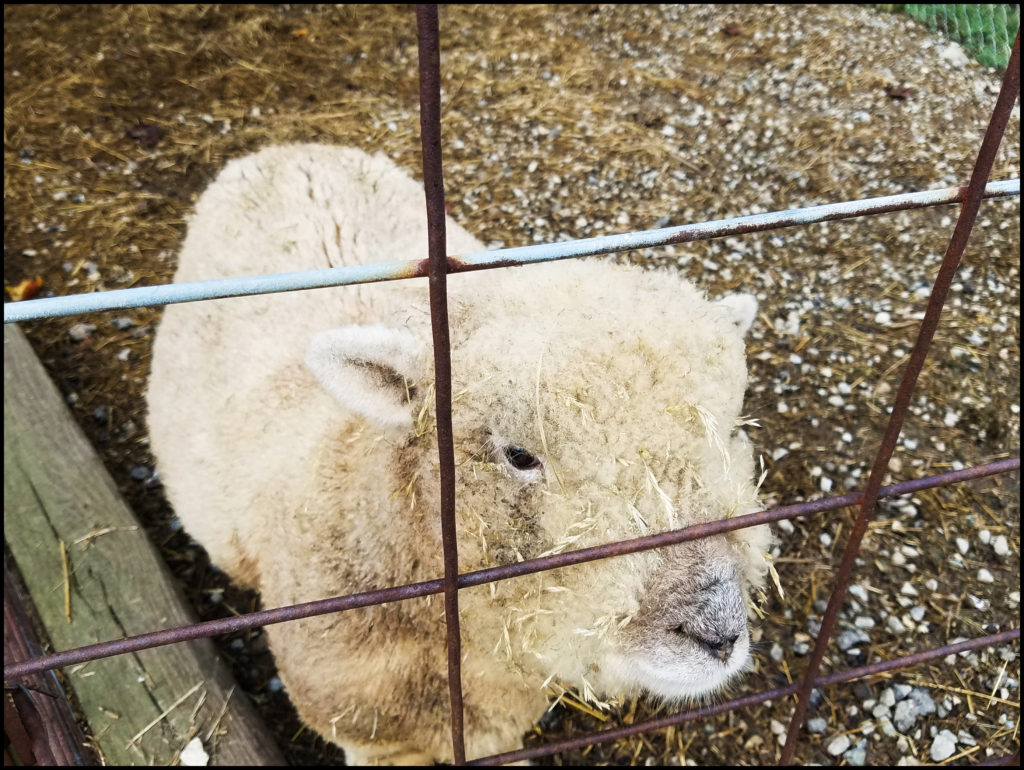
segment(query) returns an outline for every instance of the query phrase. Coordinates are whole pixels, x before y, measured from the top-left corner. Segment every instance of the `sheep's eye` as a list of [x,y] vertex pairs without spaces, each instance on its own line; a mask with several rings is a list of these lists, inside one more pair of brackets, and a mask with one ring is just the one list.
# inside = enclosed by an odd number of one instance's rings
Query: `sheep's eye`
[[504,453],[505,457],[511,466],[516,469],[522,471],[532,470],[541,466],[541,461],[535,456],[522,447],[516,446],[509,446],[504,448]]

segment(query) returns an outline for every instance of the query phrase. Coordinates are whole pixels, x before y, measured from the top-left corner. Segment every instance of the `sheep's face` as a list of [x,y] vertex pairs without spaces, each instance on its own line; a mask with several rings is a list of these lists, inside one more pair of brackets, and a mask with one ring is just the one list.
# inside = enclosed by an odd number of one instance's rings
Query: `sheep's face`
[[[587,285],[551,277],[501,299],[502,313],[487,314],[486,291],[500,291],[484,283],[468,302],[452,304],[453,424],[455,434],[460,567],[466,571],[636,537],[756,510],[750,445],[737,427],[746,379],[743,334],[752,319],[754,300],[707,301],[692,286],[676,279],[666,291],[664,275],[625,272],[622,284]],[[669,700],[713,692],[749,664],[746,582],[761,579],[763,532],[725,536],[533,575],[465,592],[465,633],[474,649],[492,650],[516,670],[576,685],[586,694],[645,691]],[[360,378],[397,391],[398,377],[380,377],[380,371],[408,371],[425,349],[411,333],[376,329],[372,346],[345,340],[340,329],[311,346],[310,362],[349,360]],[[352,407],[406,431],[411,421],[417,440],[406,444],[410,457],[395,488],[416,477],[423,516],[436,515],[436,445],[417,422],[427,390],[419,376],[419,399],[392,398],[391,409],[369,403]],[[356,386],[321,380],[339,399],[353,404]],[[537,319],[537,305],[562,309]],[[318,353],[338,342],[345,355]],[[378,364],[367,366],[373,348]]]
[[[454,343],[453,358],[460,526],[460,559],[464,569],[480,568],[626,539],[756,510],[751,447],[737,427],[746,380],[743,334],[749,324],[736,308],[750,310],[753,303],[737,298],[709,303],[687,284],[678,285],[677,303],[667,304],[662,287],[643,275],[623,286],[601,286],[584,309],[564,303],[541,323],[526,320],[532,303],[523,302],[523,318],[506,306],[503,316],[461,326],[472,330]],[[504,606],[503,625],[466,629],[489,637],[483,644],[514,664],[595,692],[645,691],[666,699],[700,696],[716,690],[748,665],[747,580],[760,580],[765,530],[747,535],[724,536],[645,553],[599,561],[504,583],[480,600]]]

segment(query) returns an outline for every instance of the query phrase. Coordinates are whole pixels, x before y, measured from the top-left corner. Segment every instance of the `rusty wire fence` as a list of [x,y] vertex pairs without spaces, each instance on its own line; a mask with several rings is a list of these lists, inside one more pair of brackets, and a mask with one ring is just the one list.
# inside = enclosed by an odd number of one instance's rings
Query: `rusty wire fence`
[[[342,596],[159,631],[34,657],[4,667],[5,686],[15,686],[22,677],[70,665],[164,645],[318,615],[434,594],[445,596],[453,753],[456,764],[496,764],[528,760],[662,728],[796,694],[797,699],[779,762],[791,764],[813,689],[915,665],[968,650],[1019,640],[1019,628],[937,647],[906,656],[820,675],[820,668],[851,578],[861,543],[880,499],[1019,470],[1020,456],[885,486],[881,482],[897,442],[957,269],[984,198],[1019,195],[1019,180],[988,183],[988,177],[1019,90],[1019,32],[968,184],[964,187],[843,203],[625,235],[470,255],[476,259],[446,256],[441,124],[440,56],[436,5],[417,5],[420,76],[421,133],[430,254],[426,261],[371,266],[360,271],[340,269],[197,284],[133,289],[5,304],[5,323],[116,308],[412,277],[428,277],[435,359],[437,432],[440,461],[444,576],[434,580]],[[467,573],[458,573],[455,510],[456,489],[451,413],[451,370],[446,290],[446,273],[628,250],[642,246],[677,243],[942,204],[959,203],[961,207],[906,366],[863,491],[770,509],[729,519]],[[797,683],[660,718],[503,754],[466,759],[464,741],[458,605],[460,589],[580,563],[663,547],[764,523],[809,516],[856,505],[856,522],[847,540],[828,605],[805,674]],[[1015,763],[1015,757],[999,757],[987,764]]]

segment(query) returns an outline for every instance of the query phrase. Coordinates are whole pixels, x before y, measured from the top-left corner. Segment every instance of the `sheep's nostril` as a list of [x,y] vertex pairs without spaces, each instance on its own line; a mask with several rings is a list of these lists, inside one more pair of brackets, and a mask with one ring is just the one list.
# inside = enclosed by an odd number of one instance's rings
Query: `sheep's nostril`
[[681,624],[671,629],[674,633],[691,638],[699,644],[706,648],[713,657],[724,662],[730,658],[734,650],[735,645],[739,638],[739,634],[726,637],[710,639],[695,636],[686,628],[685,624]]
[[727,661],[732,654],[738,635],[715,640],[703,639],[699,641],[711,652],[712,656],[722,661]]

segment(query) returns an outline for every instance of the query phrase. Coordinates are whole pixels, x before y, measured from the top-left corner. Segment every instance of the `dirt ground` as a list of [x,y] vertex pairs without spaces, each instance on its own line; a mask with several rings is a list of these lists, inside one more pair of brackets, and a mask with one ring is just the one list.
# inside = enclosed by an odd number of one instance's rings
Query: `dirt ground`
[[[442,6],[441,33],[446,180],[451,215],[492,247],[577,238],[966,183],[1001,75],[948,53],[944,43],[907,19],[855,6],[504,6]],[[384,151],[419,175],[415,12],[411,6],[5,5],[4,280],[11,296],[39,277],[38,297],[169,282],[192,202],[228,160],[276,142],[318,141]],[[750,339],[752,438],[768,470],[762,488],[766,507],[852,490],[863,484],[957,211],[951,206],[631,253],[627,260],[679,269],[715,295],[738,289],[757,293],[762,309]],[[855,655],[830,650],[829,668],[895,657],[956,639],[1019,627],[1019,475],[928,491],[879,508],[854,579],[867,597],[841,617],[869,616],[879,624]],[[1019,199],[985,203],[890,470],[893,482],[1019,454]],[[152,472],[142,400],[159,307],[23,324],[34,348],[203,619],[257,608],[258,597],[236,591],[177,526]],[[799,763],[852,762],[827,750],[836,735],[866,740],[868,764],[927,762],[935,728],[968,733],[948,762],[965,763],[1018,750],[1019,645],[941,662],[827,690],[813,714],[828,720],[827,732],[802,738]],[[781,529],[776,562],[786,597],[767,596],[753,673],[734,689],[739,696],[798,678],[852,520],[845,511],[801,520]],[[560,764],[767,764],[779,757],[773,720],[786,724],[792,703],[778,702],[553,758]],[[341,764],[341,751],[303,730],[274,681],[273,663],[256,633],[217,641],[293,764]],[[894,682],[921,686],[949,705],[900,738],[874,730],[870,702]],[[608,715],[561,704],[540,723],[528,745],[665,713],[651,704],[633,702]],[[993,179],[1019,177],[1019,105],[993,170]],[[885,621],[914,614],[901,632]]]

